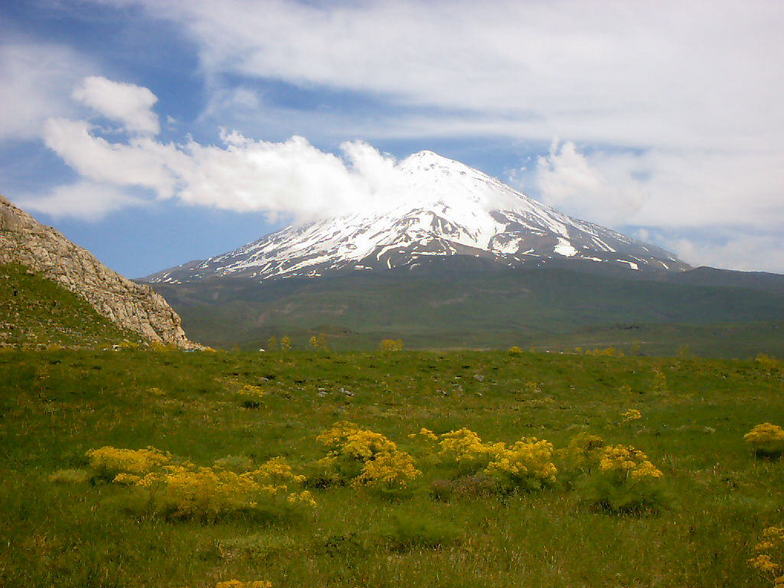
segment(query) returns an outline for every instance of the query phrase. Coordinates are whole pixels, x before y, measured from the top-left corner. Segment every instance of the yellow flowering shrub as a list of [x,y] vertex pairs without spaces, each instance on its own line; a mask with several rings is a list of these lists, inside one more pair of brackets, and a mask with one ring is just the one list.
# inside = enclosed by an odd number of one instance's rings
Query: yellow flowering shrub
[[316,504],[310,492],[299,488],[304,480],[303,476],[295,475],[283,458],[274,458],[254,470],[243,473],[209,467],[200,467],[190,463],[164,466],[160,471],[149,473],[135,483],[147,492],[153,510],[173,519],[198,518],[209,522],[234,513],[249,513],[276,516],[289,513],[292,508],[311,508]]
[[405,490],[412,481],[422,474],[415,466],[414,460],[408,453],[401,451],[394,452],[378,454],[374,459],[365,462],[360,475],[351,483],[356,487],[364,486],[385,491]]
[[519,356],[523,354],[523,350],[521,347],[517,346],[513,346],[508,349],[507,353],[511,356]]
[[763,423],[756,426],[750,431],[744,435],[744,440],[751,445],[757,457],[770,458],[779,458],[784,452],[784,430],[779,426],[769,423]]
[[616,445],[603,448],[600,458],[599,467],[601,471],[625,480],[637,480],[647,478],[659,478],[663,476],[662,472],[655,467],[648,459],[646,454],[641,451],[630,446]]
[[557,469],[552,460],[554,452],[553,446],[550,442],[533,438],[523,438],[510,447],[497,448],[493,459],[484,470],[484,474],[497,483],[500,489],[504,491],[523,490],[539,490],[544,486],[555,482]]
[[407,489],[411,481],[422,474],[415,466],[413,458],[407,453],[398,449],[397,444],[380,433],[361,428],[354,423],[342,421],[317,436],[317,441],[326,446],[329,454],[316,463],[321,470],[318,477],[321,484],[314,485],[327,485],[331,482],[345,482],[351,480],[354,487],[364,487],[385,492],[401,491]]
[[382,340],[379,345],[379,350],[383,352],[389,352],[402,351],[404,348],[404,341],[401,339],[392,339],[388,338]]
[[650,461],[645,453],[631,446],[617,445],[609,445],[600,449],[598,467],[594,469],[583,489],[586,493],[585,500],[591,505],[611,512],[629,513],[656,512],[664,503],[663,491],[660,483],[664,474]]
[[628,409],[622,413],[623,423],[630,422],[642,419],[642,413],[637,409]]
[[459,470],[463,473],[474,473],[486,467],[505,447],[504,443],[489,444],[483,442],[478,434],[466,428],[457,430],[441,435],[439,456],[445,461],[457,464]]
[[784,586],[784,567],[781,562],[784,562],[784,527],[777,527],[773,526],[763,530],[762,535],[762,540],[756,544],[755,549],[756,555],[748,560],[749,565],[774,581],[775,586]]
[[365,463],[384,453],[393,453],[397,451],[397,445],[382,434],[370,430],[362,429],[356,424],[342,420],[316,437],[317,441],[328,448],[328,456],[319,462],[327,468],[335,471],[341,479],[346,480],[354,478],[360,474]]
[[171,456],[153,447],[136,450],[115,448],[111,446],[105,446],[100,448],[87,451],[86,456],[88,457],[90,466],[96,477],[108,480],[113,480],[120,474],[129,474],[139,476],[149,473],[171,462]]

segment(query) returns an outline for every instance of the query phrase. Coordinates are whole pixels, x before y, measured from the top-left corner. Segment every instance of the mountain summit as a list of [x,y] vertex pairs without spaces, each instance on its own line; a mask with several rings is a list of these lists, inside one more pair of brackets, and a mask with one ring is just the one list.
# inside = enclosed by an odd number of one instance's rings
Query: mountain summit
[[413,269],[440,256],[466,256],[483,259],[505,266],[542,265],[554,260],[576,260],[613,265],[639,271],[682,271],[690,268],[668,251],[632,239],[605,227],[569,217],[530,198],[482,172],[428,150],[407,157],[397,165],[388,185],[368,209],[308,223],[290,226],[230,252],[205,260],[195,261],[148,276],[145,281],[156,283],[176,283],[196,281],[208,277],[236,276],[260,280],[295,277],[317,277],[337,272],[372,271],[405,267]]

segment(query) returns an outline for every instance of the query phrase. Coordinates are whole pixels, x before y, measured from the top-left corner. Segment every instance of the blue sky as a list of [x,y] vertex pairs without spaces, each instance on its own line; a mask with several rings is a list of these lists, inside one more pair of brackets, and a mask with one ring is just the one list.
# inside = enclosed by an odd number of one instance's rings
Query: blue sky
[[137,277],[186,261],[222,253],[286,224],[363,206],[374,165],[427,148],[480,169],[569,214],[606,225],[673,250],[691,264],[784,272],[784,108],[779,96],[784,95],[784,4],[777,1],[618,2],[610,0],[412,1],[324,2],[217,0],[33,0],[0,4],[0,191],[126,275]]

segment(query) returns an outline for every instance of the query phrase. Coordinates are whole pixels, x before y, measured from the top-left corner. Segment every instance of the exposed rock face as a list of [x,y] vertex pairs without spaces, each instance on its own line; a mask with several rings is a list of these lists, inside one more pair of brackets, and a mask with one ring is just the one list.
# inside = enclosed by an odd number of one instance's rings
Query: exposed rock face
[[0,263],[16,263],[24,265],[61,285],[87,300],[97,311],[121,327],[139,334],[150,341],[176,345],[182,348],[195,348],[200,347],[188,340],[181,326],[181,319],[163,298],[148,286],[138,284],[109,269],[96,259],[89,251],[77,246],[53,228],[45,226],[0,195]]

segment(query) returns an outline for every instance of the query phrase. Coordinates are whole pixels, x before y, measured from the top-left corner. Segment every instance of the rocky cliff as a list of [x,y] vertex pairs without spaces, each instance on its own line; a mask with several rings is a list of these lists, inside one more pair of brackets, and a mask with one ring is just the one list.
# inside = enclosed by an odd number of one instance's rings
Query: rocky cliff
[[70,291],[82,297],[94,307],[98,313],[106,317],[122,328],[138,333],[149,341],[170,344],[183,348],[200,347],[188,340],[181,326],[181,319],[163,298],[146,285],[138,284],[111,270],[100,262],[88,251],[74,244],[53,228],[42,225],[31,216],[0,195],[0,263],[18,263],[60,284]]

